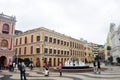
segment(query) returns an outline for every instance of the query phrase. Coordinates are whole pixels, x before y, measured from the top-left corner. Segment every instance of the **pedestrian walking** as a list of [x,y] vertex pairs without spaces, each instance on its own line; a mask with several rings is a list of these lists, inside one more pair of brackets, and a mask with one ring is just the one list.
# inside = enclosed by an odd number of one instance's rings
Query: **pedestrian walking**
[[30,63],[30,69],[33,70],[33,63]]
[[98,60],[97,63],[97,70],[98,74],[101,74],[101,67],[100,60]]
[[60,62],[58,66],[59,72],[60,74],[60,78],[62,75],[62,63]]
[[[23,62],[21,63],[20,63],[19,67],[21,80],[27,80],[26,79],[26,75],[25,71],[26,73],[25,66],[24,62]],[[24,79],[23,78],[24,76]]]
[[45,69],[45,76],[49,76],[49,70],[46,66]]
[[97,66],[96,61],[95,59],[93,62],[93,71],[96,75],[97,70]]

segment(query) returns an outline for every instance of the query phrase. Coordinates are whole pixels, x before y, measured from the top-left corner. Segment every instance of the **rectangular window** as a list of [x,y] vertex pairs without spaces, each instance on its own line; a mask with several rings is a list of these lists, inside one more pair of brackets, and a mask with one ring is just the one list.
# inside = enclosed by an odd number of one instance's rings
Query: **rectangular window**
[[21,48],[19,48],[19,55],[21,55]]
[[36,53],[40,53],[40,48],[36,48]]
[[33,42],[33,35],[31,35],[31,42]]
[[27,37],[25,37],[25,45],[27,42]]
[[67,46],[69,46],[69,42],[67,42]]
[[17,47],[15,50],[15,54],[17,54]]
[[24,54],[26,54],[26,47],[24,47]]
[[67,55],[69,55],[69,51],[67,51]]
[[20,44],[22,44],[22,38],[20,38]]
[[61,50],[61,54],[63,54],[63,50]]
[[61,45],[63,45],[63,41],[61,41]]
[[49,42],[53,43],[52,42],[52,37],[50,37],[49,40]]
[[72,47],[72,42],[70,42],[70,47]]
[[54,48],[54,54],[56,54],[56,50]]
[[16,45],[18,45],[18,39],[16,39]]
[[52,49],[49,49],[49,53],[52,54]]
[[66,51],[64,51],[64,55],[66,55]]
[[53,43],[56,44],[56,40],[55,37]]
[[58,50],[58,54],[60,54],[60,50]]
[[32,51],[29,53],[33,54],[33,47],[32,45],[30,50]]
[[66,46],[66,41],[64,41],[64,46]]
[[45,42],[48,42],[48,36],[45,36],[44,39]]
[[40,36],[37,36],[37,41],[40,41]]
[[60,40],[57,40],[57,44],[60,44]]
[[44,48],[44,53],[48,53],[48,49],[46,48]]

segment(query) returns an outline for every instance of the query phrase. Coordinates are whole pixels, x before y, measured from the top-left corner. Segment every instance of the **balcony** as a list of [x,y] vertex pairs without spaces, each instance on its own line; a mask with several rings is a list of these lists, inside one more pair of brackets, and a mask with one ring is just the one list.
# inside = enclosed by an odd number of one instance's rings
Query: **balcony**
[[0,50],[0,54],[3,53],[14,53],[14,51],[12,50]]
[[10,37],[8,38],[13,37],[15,36],[11,34],[8,34],[0,33],[1,38],[2,37],[6,36],[4,37]]

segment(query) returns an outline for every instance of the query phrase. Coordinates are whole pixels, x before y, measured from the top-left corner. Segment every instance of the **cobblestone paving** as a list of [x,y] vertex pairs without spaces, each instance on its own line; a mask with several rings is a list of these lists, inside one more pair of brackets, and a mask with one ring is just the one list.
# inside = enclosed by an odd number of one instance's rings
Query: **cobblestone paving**
[[[63,76],[61,77],[60,78],[59,73],[51,72],[50,71],[50,75],[49,77],[45,77],[41,70],[36,68],[37,69],[35,69],[32,71],[31,72],[28,68],[26,72],[27,72],[27,80],[120,80],[120,68],[119,66],[115,66],[109,67],[108,65],[108,70],[101,72],[101,74],[94,74],[93,72],[83,73],[63,73]],[[15,72],[10,72],[7,70],[3,70],[1,71],[0,72],[0,80],[20,80],[20,76],[19,71]]]

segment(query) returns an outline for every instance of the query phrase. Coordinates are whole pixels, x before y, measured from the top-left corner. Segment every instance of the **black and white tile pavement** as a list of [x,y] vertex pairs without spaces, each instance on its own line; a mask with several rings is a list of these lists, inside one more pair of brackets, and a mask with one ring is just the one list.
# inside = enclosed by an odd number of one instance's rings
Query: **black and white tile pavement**
[[[120,71],[119,69],[118,71],[119,67],[113,67],[113,69],[111,70],[108,69],[107,71],[101,72],[100,76],[99,74],[94,74],[93,72],[85,73],[63,73],[63,76],[61,77],[60,78],[59,73],[50,72],[50,76],[49,77],[45,77],[44,75],[45,74],[38,70],[37,69],[32,71],[28,70],[26,71],[27,73],[27,80],[120,80]],[[20,80],[20,76],[19,72],[10,72],[6,70],[2,71],[0,71],[0,80]]]

